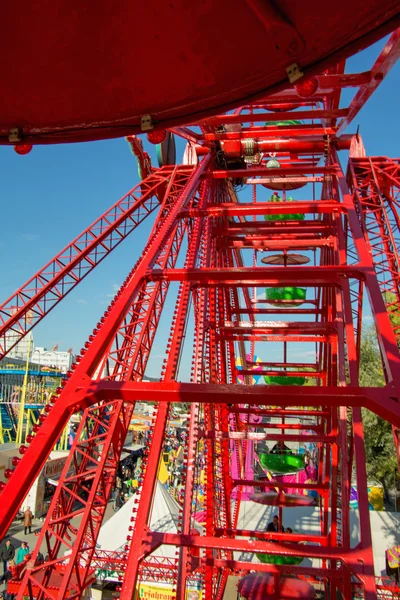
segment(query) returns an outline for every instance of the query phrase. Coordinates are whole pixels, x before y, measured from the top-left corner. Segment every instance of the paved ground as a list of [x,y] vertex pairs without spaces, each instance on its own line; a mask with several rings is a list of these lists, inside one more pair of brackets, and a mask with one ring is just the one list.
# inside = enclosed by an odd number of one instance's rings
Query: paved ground
[[[23,522],[15,520],[12,526],[11,526],[5,539],[10,538],[11,542],[14,546],[16,551],[21,545],[21,541],[27,541],[31,551],[34,549],[38,540],[38,536],[43,525],[43,519],[34,519],[32,529],[31,528],[32,533],[25,535],[24,530]],[[112,506],[112,502],[110,501],[107,507],[104,522],[108,520],[114,512]],[[72,523],[75,527],[78,525],[78,520],[73,520]],[[4,590],[5,586],[0,583],[0,592]],[[1,562],[0,567],[0,574],[3,574],[3,567]],[[63,551],[68,550],[64,545]],[[45,553],[42,549],[42,553],[45,554]],[[5,540],[1,543],[3,544]]]

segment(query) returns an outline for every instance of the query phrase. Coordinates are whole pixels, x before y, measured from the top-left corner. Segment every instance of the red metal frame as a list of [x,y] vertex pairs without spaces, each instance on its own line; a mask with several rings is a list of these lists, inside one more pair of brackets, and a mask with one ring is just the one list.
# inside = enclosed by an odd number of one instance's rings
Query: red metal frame
[[[345,600],[351,600],[356,580],[357,593],[370,600],[378,596],[373,565],[361,407],[367,407],[400,428],[400,357],[390,317],[400,309],[398,240],[400,161],[383,158],[351,157],[346,180],[337,154],[341,148],[354,148],[352,136],[338,136],[339,118],[350,118],[353,108],[339,109],[341,87],[376,86],[376,69],[387,72],[393,61],[381,56],[371,73],[345,75],[343,62],[321,75],[317,97],[302,101],[301,117],[314,123],[280,128],[261,124],[277,119],[267,108],[272,104],[293,101],[291,90],[258,104],[200,122],[201,134],[186,127],[175,131],[200,147],[198,166],[165,167],[150,173],[136,189],[111,209],[4,304],[1,310],[3,344],[8,331],[17,331],[19,340],[31,326],[26,317],[33,312],[33,326],[146,216],[158,207],[157,218],[143,253],[90,336],[40,428],[9,479],[0,504],[0,536],[4,534],[72,413],[81,413],[81,423],[32,558],[19,585],[19,596],[79,598],[92,581],[100,564],[114,564],[122,581],[117,591],[124,600],[131,599],[140,580],[172,582],[178,600],[184,600],[188,583],[194,578],[202,583],[204,600],[222,600],[229,575],[257,570],[279,577],[288,573],[318,584],[332,600],[339,589]],[[152,402],[152,426],[145,446],[138,492],[127,531],[127,541],[118,557],[96,552],[96,542],[135,402]],[[151,531],[152,501],[173,403],[187,403],[190,413],[183,450],[186,469],[185,492],[176,534]],[[243,521],[242,505],[253,491],[318,491],[319,532],[269,533],[261,526],[252,531]],[[253,473],[254,443],[297,443],[305,440],[316,445],[320,466],[315,480],[290,484],[268,472],[263,480]],[[364,291],[368,294],[386,376],[384,388],[360,388],[358,373]],[[270,203],[262,185],[285,181],[284,175],[293,183],[322,183],[320,199],[313,193],[305,201]],[[171,296],[174,301],[160,382],[143,382],[160,322]],[[232,141],[241,154],[254,137],[254,153],[275,151],[283,166],[266,170],[265,155],[258,164],[230,165],[221,143]],[[262,288],[304,286],[310,294],[304,302],[273,305],[255,296]],[[307,266],[258,266],[258,251],[305,251],[312,258]],[[248,552],[319,558],[319,567],[259,564],[248,558]],[[358,487],[361,540],[356,548],[350,547],[349,502],[353,465]],[[205,523],[199,535],[193,533],[200,456],[204,463]],[[310,378],[312,386],[251,385],[255,367],[260,375]],[[288,354],[288,343],[312,343],[317,353],[310,361],[296,360]],[[156,548],[164,544],[178,547],[176,561],[159,561]],[[189,350],[192,354],[191,381],[182,381],[181,358]],[[257,364],[254,355],[263,342],[273,342],[275,350]],[[239,181],[253,184],[253,201],[241,202]],[[263,216],[289,215],[304,214],[304,220],[263,220]],[[48,558],[44,565],[34,565],[38,552],[45,549]],[[194,328],[193,347],[188,348],[186,332]],[[392,38],[388,52],[393,59],[398,42]],[[298,118],[300,112],[285,112],[279,118]],[[137,143],[134,147],[143,162],[145,154]],[[69,555],[61,555],[62,544],[71,549]],[[63,582],[53,585],[62,569]],[[285,503],[280,495],[279,516]]]

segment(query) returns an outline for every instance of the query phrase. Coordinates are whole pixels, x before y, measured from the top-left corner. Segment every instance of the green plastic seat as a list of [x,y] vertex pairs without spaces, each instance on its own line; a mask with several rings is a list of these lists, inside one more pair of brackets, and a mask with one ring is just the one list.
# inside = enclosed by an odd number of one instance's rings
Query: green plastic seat
[[300,221],[304,220],[305,216],[304,214],[297,213],[294,213],[290,214],[278,214],[264,215],[264,219],[267,221]]
[[286,556],[282,556],[267,554],[256,554],[257,558],[263,563],[279,565],[298,565],[303,561],[303,557]]
[[[288,287],[266,288],[266,301],[273,301],[274,306],[280,307],[279,306],[285,307],[291,306],[291,303],[287,301],[297,301],[292,304],[295,306],[299,306],[300,304],[298,301],[305,301],[306,297],[306,288],[303,288],[287,286]],[[278,301],[286,301],[281,306]]]
[[[298,213],[291,213],[289,214],[272,214],[264,215],[264,219],[267,221],[301,221],[305,219],[305,215]],[[275,192],[271,197],[270,201],[275,203],[282,201],[279,196],[276,196]],[[292,202],[294,198],[290,197],[286,201]]]
[[299,120],[288,120],[284,121],[280,120],[282,121],[270,121],[266,122],[266,126],[286,126],[297,125],[301,125],[303,122]]
[[301,386],[305,384],[306,378],[302,376],[297,376],[293,377],[289,376],[280,375],[278,376],[264,376],[265,383],[268,385],[286,385]]
[[283,473],[283,474],[296,472],[302,470],[304,467],[304,455],[294,454],[290,452],[274,453],[265,453],[259,452],[259,459],[262,467],[271,472]]

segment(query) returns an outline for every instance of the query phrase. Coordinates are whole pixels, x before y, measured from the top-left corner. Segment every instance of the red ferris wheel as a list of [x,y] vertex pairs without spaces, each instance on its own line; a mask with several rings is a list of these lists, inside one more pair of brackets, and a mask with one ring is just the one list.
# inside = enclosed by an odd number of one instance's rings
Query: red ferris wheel
[[[125,1],[118,12],[106,3],[95,9],[69,9],[60,2],[29,8],[21,20],[35,25],[35,45],[22,35],[11,58],[9,92],[0,99],[0,135],[3,142],[27,150],[31,144],[82,141],[126,135],[140,166],[141,181],[0,306],[0,355],[8,353],[7,334],[17,343],[149,216],[157,216],[144,250],[84,345],[62,387],[58,388],[28,445],[21,447],[1,487],[0,532],[4,536],[26,495],[72,415],[80,415],[79,426],[33,555],[9,587],[20,598],[81,598],[102,569],[117,573],[116,595],[124,600],[134,598],[142,582],[168,582],[176,600],[185,600],[195,588],[204,600],[222,600],[233,580],[243,598],[330,598],[377,597],[368,500],[361,407],[366,407],[393,425],[395,443],[400,425],[399,334],[389,318],[400,312],[399,259],[398,254],[400,159],[367,156],[360,135],[344,132],[400,55],[400,30],[395,30],[368,72],[346,74],[344,58],[394,29],[399,18],[398,3],[359,2],[350,13],[342,1],[331,14],[311,1],[297,7],[248,0],[242,3],[208,3],[189,8],[185,3],[141,7],[133,12]],[[151,423],[123,546],[115,553],[98,548],[98,538],[136,403],[148,403]],[[152,513],[160,465],[175,405],[184,404],[190,415],[182,435],[184,491],[174,532],[152,528]],[[375,326],[387,385],[381,389],[360,387],[358,378],[363,311],[368,302]],[[167,299],[175,303],[160,381],[143,381]],[[360,538],[356,548],[351,541],[350,490],[354,473],[357,480]],[[153,167],[138,134],[159,145],[159,167]],[[176,162],[173,136],[180,136],[187,144],[182,164]],[[282,516],[292,512],[300,526],[282,531]],[[182,377],[181,358],[191,353],[191,378]],[[298,343],[314,350],[300,363],[293,349]],[[349,87],[358,89],[351,103],[343,107],[341,91]],[[274,530],[263,521],[273,510],[278,517]],[[312,512],[314,527],[302,528],[301,519]],[[350,153],[346,173],[339,160],[342,151]],[[154,68],[153,56],[163,56],[163,69]],[[10,29],[1,43],[11,47]],[[203,499],[199,511],[198,492],[201,483]]]

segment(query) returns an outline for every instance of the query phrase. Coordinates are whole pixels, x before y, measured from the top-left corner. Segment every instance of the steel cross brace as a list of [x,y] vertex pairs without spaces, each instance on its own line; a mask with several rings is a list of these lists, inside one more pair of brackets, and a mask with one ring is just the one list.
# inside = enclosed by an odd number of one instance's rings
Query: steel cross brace
[[[157,196],[164,191],[166,186],[173,181],[178,188],[182,189],[193,171],[193,167],[164,167],[141,182],[86,229],[35,275],[0,306],[0,357],[4,356],[17,343],[47,314],[150,214],[159,206],[160,202]],[[6,336],[11,330],[13,334],[12,341]]]
[[[160,403],[158,407],[152,438],[148,462],[145,469],[138,508],[133,527],[133,532],[129,539],[129,546],[126,573],[122,587],[122,594],[132,598],[136,588],[139,564],[143,557],[142,536],[147,527],[151,512],[151,505],[148,500],[154,492],[160,457],[163,445],[163,435],[167,422],[170,408],[169,403]],[[176,309],[172,327],[172,337],[168,355],[169,355],[164,374],[165,379],[170,380],[176,378],[179,361],[179,357],[188,313],[187,309],[190,293],[190,286],[182,285],[179,292]],[[191,266],[196,264],[202,234],[200,223],[196,223],[187,251],[186,265]],[[208,189],[203,189],[202,199],[206,202],[208,194]]]
[[106,312],[104,319],[99,322],[96,332],[87,344],[87,349],[71,375],[52,410],[15,470],[14,474],[7,484],[0,505],[0,537],[3,537],[28,490],[33,483],[46,459],[56,442],[72,412],[80,410],[93,403],[91,388],[92,379],[113,339],[118,328],[136,296],[143,281],[145,272],[153,265],[175,227],[178,214],[189,201],[197,188],[199,180],[208,163],[207,157],[189,179],[183,191],[178,195],[176,203],[170,210],[161,227],[149,241],[144,254],[138,262]]
[[188,403],[194,402],[208,403],[210,394],[215,395],[216,403],[221,404],[236,405],[248,403],[256,406],[263,405],[276,405],[281,407],[306,406],[329,406],[333,407],[348,406],[366,407],[388,421],[400,426],[400,408],[397,397],[393,392],[393,387],[389,384],[382,388],[356,388],[331,386],[317,387],[309,386],[297,389],[294,397],[293,388],[289,386],[272,387],[226,384],[198,384],[167,382],[107,382],[103,381],[92,385],[91,390],[100,398],[121,398],[125,401],[133,401],[140,399],[147,401],[181,402]]

